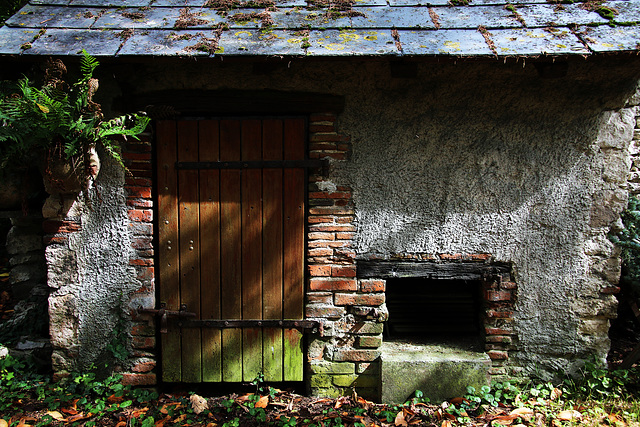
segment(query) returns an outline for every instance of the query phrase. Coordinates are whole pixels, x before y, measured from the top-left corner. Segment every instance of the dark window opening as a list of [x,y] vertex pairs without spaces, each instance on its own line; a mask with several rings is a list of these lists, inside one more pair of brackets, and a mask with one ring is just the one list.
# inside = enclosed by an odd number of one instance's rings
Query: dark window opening
[[386,293],[389,318],[385,325],[385,340],[432,344],[445,344],[468,350],[483,351],[483,332],[481,319],[482,305],[480,281],[466,280],[444,280],[421,278],[396,278],[387,280]]

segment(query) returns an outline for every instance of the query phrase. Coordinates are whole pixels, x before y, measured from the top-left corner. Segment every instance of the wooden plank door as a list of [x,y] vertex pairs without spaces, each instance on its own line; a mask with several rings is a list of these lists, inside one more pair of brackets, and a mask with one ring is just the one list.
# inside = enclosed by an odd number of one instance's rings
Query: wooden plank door
[[[215,162],[296,161],[305,159],[305,120],[301,118],[280,119],[240,119],[161,121],[157,123],[158,186],[159,286],[160,301],[165,310],[195,312],[195,319],[296,320],[303,318],[305,173],[303,168],[224,168],[220,169],[176,168],[176,162]],[[302,333],[296,329],[265,327],[231,328],[182,327],[179,321],[168,321],[168,333],[161,335],[163,380],[167,382],[232,382],[251,381],[261,371],[267,381],[301,381],[303,377]]]

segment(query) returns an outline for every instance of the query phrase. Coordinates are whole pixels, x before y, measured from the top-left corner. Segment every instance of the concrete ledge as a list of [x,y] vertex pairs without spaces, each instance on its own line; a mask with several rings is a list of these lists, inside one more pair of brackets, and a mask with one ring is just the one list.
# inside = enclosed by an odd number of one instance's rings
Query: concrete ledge
[[479,389],[484,385],[489,385],[489,376],[488,371],[491,366],[491,361],[487,354],[462,350],[439,345],[427,344],[411,344],[395,342],[385,342],[381,348],[381,402],[389,404],[402,403],[412,396],[414,390],[420,390],[434,403],[438,403],[450,398],[465,395],[467,385]]

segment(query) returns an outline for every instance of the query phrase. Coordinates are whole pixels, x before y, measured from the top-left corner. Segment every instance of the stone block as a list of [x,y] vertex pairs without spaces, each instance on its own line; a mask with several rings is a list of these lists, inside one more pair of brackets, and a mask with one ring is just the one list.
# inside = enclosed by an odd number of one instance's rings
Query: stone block
[[18,227],[12,227],[7,235],[6,242],[6,250],[10,255],[23,254],[34,251],[38,251],[42,249],[42,238],[40,235],[33,233],[26,233]]
[[381,399],[383,403],[391,404],[405,402],[416,390],[420,390],[434,403],[438,403],[450,398],[465,395],[467,386],[472,386],[478,389],[485,385],[489,385],[489,379],[488,370],[491,366],[491,361],[487,355],[483,353],[471,352],[434,345],[413,345],[398,343],[386,343],[382,346],[381,363]]
[[328,362],[324,362],[311,364],[311,371],[316,374],[355,374],[355,363],[343,362]]
[[309,383],[311,388],[318,387],[331,387],[332,383],[332,376],[327,374],[315,374],[310,376]]
[[376,350],[352,349],[344,348],[340,348],[335,350],[334,357],[333,361],[344,361],[363,362],[367,362],[376,360],[380,355],[380,351]]
[[382,344],[382,337],[383,336],[380,335],[376,336],[359,336],[357,339],[357,344],[359,347],[368,348],[377,348],[381,346]]
[[618,111],[608,111],[603,114],[602,124],[599,128],[599,132],[597,137],[600,147],[605,148],[614,148],[623,149],[632,138],[635,121],[635,112],[631,109],[622,109]]

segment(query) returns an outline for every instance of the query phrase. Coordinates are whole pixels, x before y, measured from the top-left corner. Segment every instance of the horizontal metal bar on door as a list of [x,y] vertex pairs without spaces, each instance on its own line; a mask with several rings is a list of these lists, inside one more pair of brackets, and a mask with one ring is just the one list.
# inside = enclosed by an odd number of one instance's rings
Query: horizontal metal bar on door
[[202,320],[184,320],[179,323],[179,326],[189,328],[237,328],[248,327],[253,328],[257,327],[278,328],[287,328],[305,330],[310,330],[315,333],[320,331],[321,325],[320,321],[308,320],[256,320],[236,319],[230,320],[208,319]]
[[284,168],[326,168],[329,163],[325,160],[312,159],[314,160],[281,160],[259,161],[231,161],[209,162],[176,162],[175,167],[180,170],[221,169],[241,169]]

